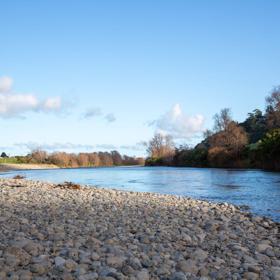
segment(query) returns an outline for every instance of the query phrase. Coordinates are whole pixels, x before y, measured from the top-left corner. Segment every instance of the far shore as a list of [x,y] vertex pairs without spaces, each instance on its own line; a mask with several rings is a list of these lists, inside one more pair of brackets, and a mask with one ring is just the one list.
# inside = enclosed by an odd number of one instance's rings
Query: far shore
[[52,164],[37,164],[17,163],[18,164],[11,163],[0,163],[0,172],[7,171],[26,170],[34,170],[53,169],[67,169],[86,168],[91,168],[110,167],[140,167],[144,165],[130,165],[110,166],[92,166],[86,167],[82,166],[78,167],[62,167]]
[[5,163],[1,163],[0,166],[0,173],[1,171],[18,170],[28,170],[45,169],[58,169],[61,167],[51,164],[21,164]]

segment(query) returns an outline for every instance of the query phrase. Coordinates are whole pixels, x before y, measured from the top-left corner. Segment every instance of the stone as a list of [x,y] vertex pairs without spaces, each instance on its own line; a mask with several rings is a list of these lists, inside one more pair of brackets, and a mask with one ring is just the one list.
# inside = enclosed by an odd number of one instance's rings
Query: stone
[[170,279],[171,280],[187,280],[187,278],[183,272],[176,272],[173,274],[172,275]]
[[268,244],[264,243],[259,243],[261,244],[258,244],[256,249],[258,250],[256,251],[263,253],[264,252],[268,249],[270,249],[271,251],[272,247]]
[[245,278],[243,279],[250,280],[255,280],[259,279],[259,275],[257,273],[249,272],[245,272],[243,276]]
[[136,276],[137,280],[148,280],[150,279],[148,271],[146,269],[142,269],[142,270],[137,272]]
[[14,247],[9,247],[5,250],[4,255],[5,259],[6,257],[6,263],[9,265],[14,266],[21,265],[23,266],[28,265],[31,259],[31,256],[24,250],[20,248]]
[[208,252],[205,251],[199,248],[197,249],[196,249],[194,253],[192,253],[191,257],[195,260],[203,262],[208,256]]
[[182,271],[183,272],[188,272],[193,274],[197,274],[198,270],[198,267],[195,261],[191,259],[187,259],[189,260],[184,260],[180,261],[177,265],[178,270]]
[[58,266],[63,266],[65,264],[66,260],[63,258],[59,256],[56,256],[54,262],[55,260],[55,266],[60,267]]
[[181,234],[181,239],[185,241],[186,243],[191,244],[192,243],[192,239],[188,234],[184,233]]
[[30,241],[22,248],[31,255],[33,256],[37,256],[41,247],[43,246],[40,245],[35,243],[35,242]]
[[140,260],[138,259],[140,258],[136,258],[136,257],[134,258],[130,258],[128,262],[131,267],[136,270],[140,269],[141,267],[142,269],[142,265]]
[[120,256],[110,256],[112,257],[108,257],[106,261],[108,263],[106,264],[112,267],[118,268],[122,267],[125,261],[125,258]]
[[[19,272],[19,279],[22,280],[32,280],[32,273],[30,271],[26,270],[23,270]],[[0,278],[1,280],[1,276]]]
[[271,271],[274,277],[274,280],[280,280],[280,267],[271,267]]
[[16,272],[13,272],[9,273],[9,275],[8,280],[20,280],[19,276]]
[[74,280],[74,277],[70,274],[72,273],[63,273],[61,277],[62,280]]
[[6,280],[7,275],[5,271],[0,271],[0,280]]
[[64,264],[65,268],[70,271],[73,271],[77,268],[78,264],[74,261],[70,259],[66,259]]
[[259,274],[261,270],[261,267],[257,265],[252,264],[248,264],[247,267],[247,269],[249,272],[253,272]]
[[32,264],[30,268],[31,272],[36,273],[40,275],[43,275],[46,271],[46,267],[41,264]]
[[94,261],[98,261],[100,258],[100,256],[95,252],[94,251],[91,255],[91,259]]
[[[98,279],[98,274],[95,272],[90,272],[92,273],[88,273],[83,275],[78,278],[80,280],[93,280]],[[112,279],[114,279],[113,277]]]

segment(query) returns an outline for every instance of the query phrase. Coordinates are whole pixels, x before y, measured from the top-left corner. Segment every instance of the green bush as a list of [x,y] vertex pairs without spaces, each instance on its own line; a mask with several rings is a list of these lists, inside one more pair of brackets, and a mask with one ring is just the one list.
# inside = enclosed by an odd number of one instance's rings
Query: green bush
[[268,133],[259,141],[257,145],[256,152],[257,157],[262,163],[262,167],[269,169],[278,170],[280,170],[280,129],[279,128],[273,130]]

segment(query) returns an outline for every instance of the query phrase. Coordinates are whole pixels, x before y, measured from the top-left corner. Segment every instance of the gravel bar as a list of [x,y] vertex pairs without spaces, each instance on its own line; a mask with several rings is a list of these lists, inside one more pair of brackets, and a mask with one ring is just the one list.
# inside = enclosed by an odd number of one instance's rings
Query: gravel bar
[[70,279],[89,280],[93,279],[112,280],[140,280],[159,279],[163,280],[210,279],[269,279],[280,280],[280,224],[267,218],[256,216],[242,211],[237,207],[227,203],[213,203],[179,196],[111,190],[85,186],[70,186],[20,179],[0,179],[0,279],[23,280]]

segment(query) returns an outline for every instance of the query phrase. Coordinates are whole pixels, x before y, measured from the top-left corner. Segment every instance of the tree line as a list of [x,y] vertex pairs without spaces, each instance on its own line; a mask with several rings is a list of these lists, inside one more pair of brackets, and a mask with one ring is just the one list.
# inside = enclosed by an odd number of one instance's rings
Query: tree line
[[22,163],[45,164],[52,164],[56,165],[60,167],[89,167],[112,166],[137,165],[144,165],[144,160],[143,158],[127,156],[128,155],[121,155],[118,151],[104,152],[80,153],[76,154],[74,153],[58,152],[48,153],[45,151],[37,149],[33,151],[29,154],[25,156],[17,156],[9,159],[10,162],[15,163]]
[[165,136],[160,134],[156,134],[147,145],[147,151],[149,156],[146,160],[146,165],[161,165],[178,166],[201,167],[249,168],[259,168],[275,170],[280,170],[280,87],[276,87],[266,99],[266,104],[265,113],[258,109],[249,113],[246,119],[242,122],[238,123],[232,119],[231,110],[228,108],[223,109],[213,117],[214,121],[214,126],[212,130],[206,130],[203,135],[203,141],[193,148],[187,145],[183,145],[176,147],[170,136]]

